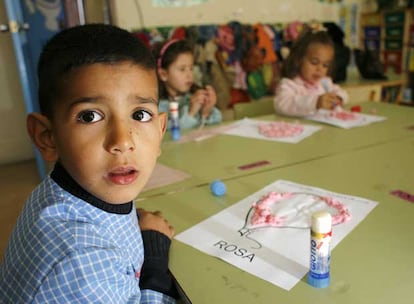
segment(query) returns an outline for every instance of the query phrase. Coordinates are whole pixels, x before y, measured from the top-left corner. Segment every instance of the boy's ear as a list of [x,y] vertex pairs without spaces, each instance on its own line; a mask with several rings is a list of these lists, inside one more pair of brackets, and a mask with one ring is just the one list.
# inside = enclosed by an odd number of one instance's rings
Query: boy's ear
[[160,80],[165,82],[166,80],[167,82],[168,77],[167,72],[166,70],[162,68],[158,68],[158,73]]
[[36,146],[40,152],[44,160],[51,162],[56,162],[58,157],[55,144],[52,133],[52,129],[50,120],[45,116],[38,113],[30,113],[27,117],[26,124],[27,122],[27,130],[30,137],[32,141]]
[[160,123],[162,134],[163,136],[165,133],[167,128],[167,124],[168,120],[167,113],[165,112],[161,112],[159,115],[160,119]]
[[[161,135],[161,140],[162,142],[162,138],[164,137],[167,127],[168,118],[167,120],[167,114],[166,112],[163,112],[159,113],[159,119]],[[161,154],[161,142],[160,143],[158,154],[159,157]]]

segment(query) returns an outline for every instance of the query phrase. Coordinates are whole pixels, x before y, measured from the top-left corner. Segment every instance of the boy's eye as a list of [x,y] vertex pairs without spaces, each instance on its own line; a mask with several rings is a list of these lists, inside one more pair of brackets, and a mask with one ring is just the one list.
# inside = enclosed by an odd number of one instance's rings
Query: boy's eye
[[81,122],[82,123],[93,123],[103,119],[103,116],[97,112],[96,111],[86,110],[88,111],[84,111],[79,114],[77,120]]
[[153,115],[147,111],[143,110],[138,110],[133,113],[132,118],[135,120],[145,122],[150,121]]

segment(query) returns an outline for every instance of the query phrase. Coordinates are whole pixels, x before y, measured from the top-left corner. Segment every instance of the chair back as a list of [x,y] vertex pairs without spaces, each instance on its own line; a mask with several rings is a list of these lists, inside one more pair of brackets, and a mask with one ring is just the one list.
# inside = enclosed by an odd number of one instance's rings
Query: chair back
[[275,110],[273,105],[273,101],[270,97],[269,99],[261,100],[253,100],[249,102],[243,103],[238,103],[234,104],[233,108],[234,114],[234,119],[237,120],[242,119],[246,117],[253,117],[257,116],[270,114],[275,113]]

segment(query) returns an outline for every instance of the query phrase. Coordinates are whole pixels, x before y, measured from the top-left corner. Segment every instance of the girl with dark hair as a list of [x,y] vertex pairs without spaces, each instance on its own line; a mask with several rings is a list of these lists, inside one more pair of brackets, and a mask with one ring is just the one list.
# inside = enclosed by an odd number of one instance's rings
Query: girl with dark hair
[[279,113],[284,115],[301,117],[313,114],[319,109],[333,109],[347,102],[347,93],[337,85],[333,83],[330,74],[332,70],[334,55],[334,46],[330,37],[327,32],[322,30],[314,31],[306,29],[293,45],[287,58],[282,67],[282,78],[277,88],[274,103],[275,110]]
[[[194,62],[193,50],[186,40],[171,40],[155,49],[155,57],[157,61],[157,71],[160,89],[159,112],[168,112],[170,101],[177,101],[179,104],[179,118],[180,128],[187,129],[198,127],[204,125],[220,123],[223,119],[220,110],[215,107],[217,100],[215,90],[209,85],[204,88],[200,88],[195,85],[193,72]],[[170,119],[167,126],[171,126]]]

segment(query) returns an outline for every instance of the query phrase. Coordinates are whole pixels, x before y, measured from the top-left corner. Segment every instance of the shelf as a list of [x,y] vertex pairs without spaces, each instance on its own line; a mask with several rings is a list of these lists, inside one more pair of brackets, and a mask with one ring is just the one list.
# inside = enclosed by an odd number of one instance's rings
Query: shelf
[[[395,89],[390,87],[390,89],[385,91],[381,94],[383,99],[387,100],[387,102],[393,102],[398,103],[403,97],[401,93],[407,89],[411,89],[414,96],[414,78],[410,76],[410,58],[413,63],[414,49],[414,9],[399,9],[397,10],[387,10],[376,13],[364,14],[360,14],[360,31],[359,42],[361,48],[369,49],[378,51],[385,73],[396,73],[400,79]],[[405,102],[407,106],[413,104]],[[411,64],[412,71],[414,64]]]

